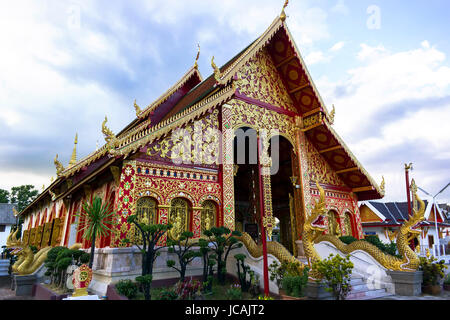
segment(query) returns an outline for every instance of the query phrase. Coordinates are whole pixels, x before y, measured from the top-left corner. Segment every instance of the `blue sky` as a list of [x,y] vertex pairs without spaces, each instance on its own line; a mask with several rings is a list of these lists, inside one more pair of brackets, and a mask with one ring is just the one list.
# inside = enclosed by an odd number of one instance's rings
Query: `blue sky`
[[[224,64],[262,33],[279,13],[284,1],[264,0],[118,1],[0,1],[0,169],[0,188],[8,189],[19,184],[31,183],[39,188],[50,183],[50,176],[56,176],[53,161],[56,152],[65,166],[72,152],[74,135],[78,133],[78,158],[83,157],[105,142],[100,131],[106,113],[111,130],[118,132],[134,118],[133,99],[143,108],[150,104],[192,66],[197,52],[197,42],[201,45],[199,68],[205,78],[212,72],[210,61],[213,54],[218,65]],[[412,175],[420,186],[434,194],[450,181],[450,136],[447,129],[450,116],[450,41],[448,37],[450,3],[445,0],[437,1],[291,0],[286,10],[287,22],[311,74],[328,108],[336,106],[335,128],[369,173],[379,182],[383,174],[386,180],[386,200],[405,200],[403,163],[414,162]],[[442,196],[450,202],[450,189]]]

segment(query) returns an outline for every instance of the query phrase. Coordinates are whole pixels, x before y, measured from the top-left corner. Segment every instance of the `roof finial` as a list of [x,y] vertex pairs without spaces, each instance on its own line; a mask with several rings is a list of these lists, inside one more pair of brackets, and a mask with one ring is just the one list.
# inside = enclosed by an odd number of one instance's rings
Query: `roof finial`
[[384,176],[382,176],[382,180],[380,186],[381,191],[384,193],[385,191],[385,181]]
[[330,117],[329,121],[331,123],[329,124],[334,124],[335,112],[335,107],[333,103],[332,108],[332,109],[329,115]]
[[287,6],[289,2],[289,0],[285,0],[285,2],[283,6],[282,13],[281,11],[280,17],[282,21],[285,21],[286,17],[285,11],[284,11]]
[[108,143],[115,138],[115,136],[113,132],[106,126],[107,118],[106,114],[105,117],[105,118],[102,124],[102,133],[103,133],[105,137],[105,141]]
[[76,164],[76,153],[77,149],[76,148],[78,140],[77,142],[78,137],[76,132],[76,134],[74,144],[73,152],[72,153],[71,160],[69,162],[69,166],[74,166],[72,165]]
[[136,113],[137,118],[142,111],[141,108],[137,105],[136,100],[136,98],[134,102],[134,106]]
[[59,177],[64,169],[63,165],[57,160],[58,158],[58,154],[56,154],[54,161],[54,162],[56,169],[57,176]]
[[200,46],[198,43],[198,50],[194,65],[194,68],[197,69],[198,67],[198,62],[200,54]]
[[211,65],[214,70],[214,76],[217,82],[220,82],[221,74],[220,70],[214,62],[214,55],[211,60]]

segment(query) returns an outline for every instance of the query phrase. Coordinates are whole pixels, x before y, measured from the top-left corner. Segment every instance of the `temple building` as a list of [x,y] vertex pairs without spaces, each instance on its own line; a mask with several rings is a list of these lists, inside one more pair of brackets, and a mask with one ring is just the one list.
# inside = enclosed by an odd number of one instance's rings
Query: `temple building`
[[[126,222],[129,215],[137,214],[140,219],[160,224],[173,223],[181,224],[180,230],[192,231],[195,237],[201,237],[202,231],[213,226],[224,226],[249,233],[257,242],[261,241],[261,231],[265,229],[269,242],[277,220],[277,240],[295,256],[297,249],[295,243],[301,236],[304,222],[319,195],[315,180],[325,190],[328,219],[328,233],[335,235],[351,235],[359,240],[364,237],[358,201],[378,200],[384,196],[384,188],[379,186],[355,157],[333,127],[334,109],[328,111],[311,77],[286,23],[284,10],[259,37],[220,68],[211,60],[212,74],[203,79],[196,61],[167,91],[145,108],[134,102],[135,119],[119,132],[115,133],[108,127],[106,116],[102,124],[91,124],[102,130],[106,144],[82,159],[77,159],[76,142],[70,162],[66,167],[55,157],[57,177],[21,214],[24,219],[22,241],[39,247],[63,245],[68,246],[80,241],[85,249],[91,246],[82,236],[76,215],[85,201],[90,201],[97,195],[114,207],[117,223],[109,236],[98,239],[96,245],[100,254],[95,269],[108,268],[106,261],[114,255],[130,249],[123,239],[135,238],[135,229]],[[130,266],[123,265],[120,274],[126,273]],[[252,157],[252,148],[256,150],[256,157]]]

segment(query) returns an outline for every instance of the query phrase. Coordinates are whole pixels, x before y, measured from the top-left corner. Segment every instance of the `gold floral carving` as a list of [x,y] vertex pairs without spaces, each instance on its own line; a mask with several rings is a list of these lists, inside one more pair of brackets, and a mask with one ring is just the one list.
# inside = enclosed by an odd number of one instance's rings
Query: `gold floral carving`
[[311,179],[318,179],[320,183],[330,184],[337,186],[346,186],[342,181],[337,175],[334,170],[332,170],[328,164],[317,151],[313,145],[306,139],[305,139],[307,155],[308,171],[310,174]]
[[295,112],[297,111],[287,91],[286,90],[279,73],[275,67],[269,54],[265,48],[259,52],[242,67],[241,68],[238,73],[238,82],[237,87],[239,91],[247,96],[270,104],[285,109]]
[[229,102],[233,107],[233,112],[232,125],[234,129],[245,126],[249,126],[253,128],[264,129],[272,133],[277,132],[289,140],[293,146],[295,143],[295,121],[292,117],[263,108],[238,100],[233,100]]
[[147,155],[152,156],[157,155],[162,158],[165,158],[185,163],[208,164],[218,164],[219,137],[217,129],[218,127],[218,111],[216,108],[211,114],[200,119],[194,123],[173,131],[172,134],[163,139],[147,150]]

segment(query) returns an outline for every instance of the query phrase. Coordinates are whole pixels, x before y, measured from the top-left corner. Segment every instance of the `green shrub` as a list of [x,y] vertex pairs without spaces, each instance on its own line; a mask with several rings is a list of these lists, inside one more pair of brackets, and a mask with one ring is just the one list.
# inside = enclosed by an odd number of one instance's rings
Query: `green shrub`
[[358,240],[352,236],[342,236],[338,239],[344,243],[348,245],[348,244],[352,244],[351,243]]
[[162,289],[160,293],[160,300],[175,300],[178,298],[178,294],[172,289]]
[[351,275],[353,267],[353,264],[350,260],[349,255],[344,258],[338,255],[334,256],[335,255],[331,254],[327,259],[319,261],[313,263],[313,269],[317,271],[322,275],[325,282],[328,286],[327,291],[332,292],[336,300],[342,300],[346,298],[351,289],[350,280]]
[[304,295],[304,288],[305,288],[308,281],[308,268],[305,267],[303,270],[303,274],[301,276],[297,275],[285,275],[283,278],[282,283],[282,287],[285,291],[287,295],[296,297],[300,297]]
[[420,263],[419,270],[423,271],[423,285],[435,285],[439,284],[440,279],[441,279],[445,276],[444,271],[447,267],[444,260],[439,261],[433,256],[429,256],[425,257],[419,257]]
[[226,292],[227,299],[230,300],[242,300],[242,293],[241,286],[238,284],[233,284]]
[[138,288],[134,282],[128,279],[126,280],[121,280],[115,285],[117,292],[121,295],[125,296],[129,299],[132,299],[136,297],[138,292]]

